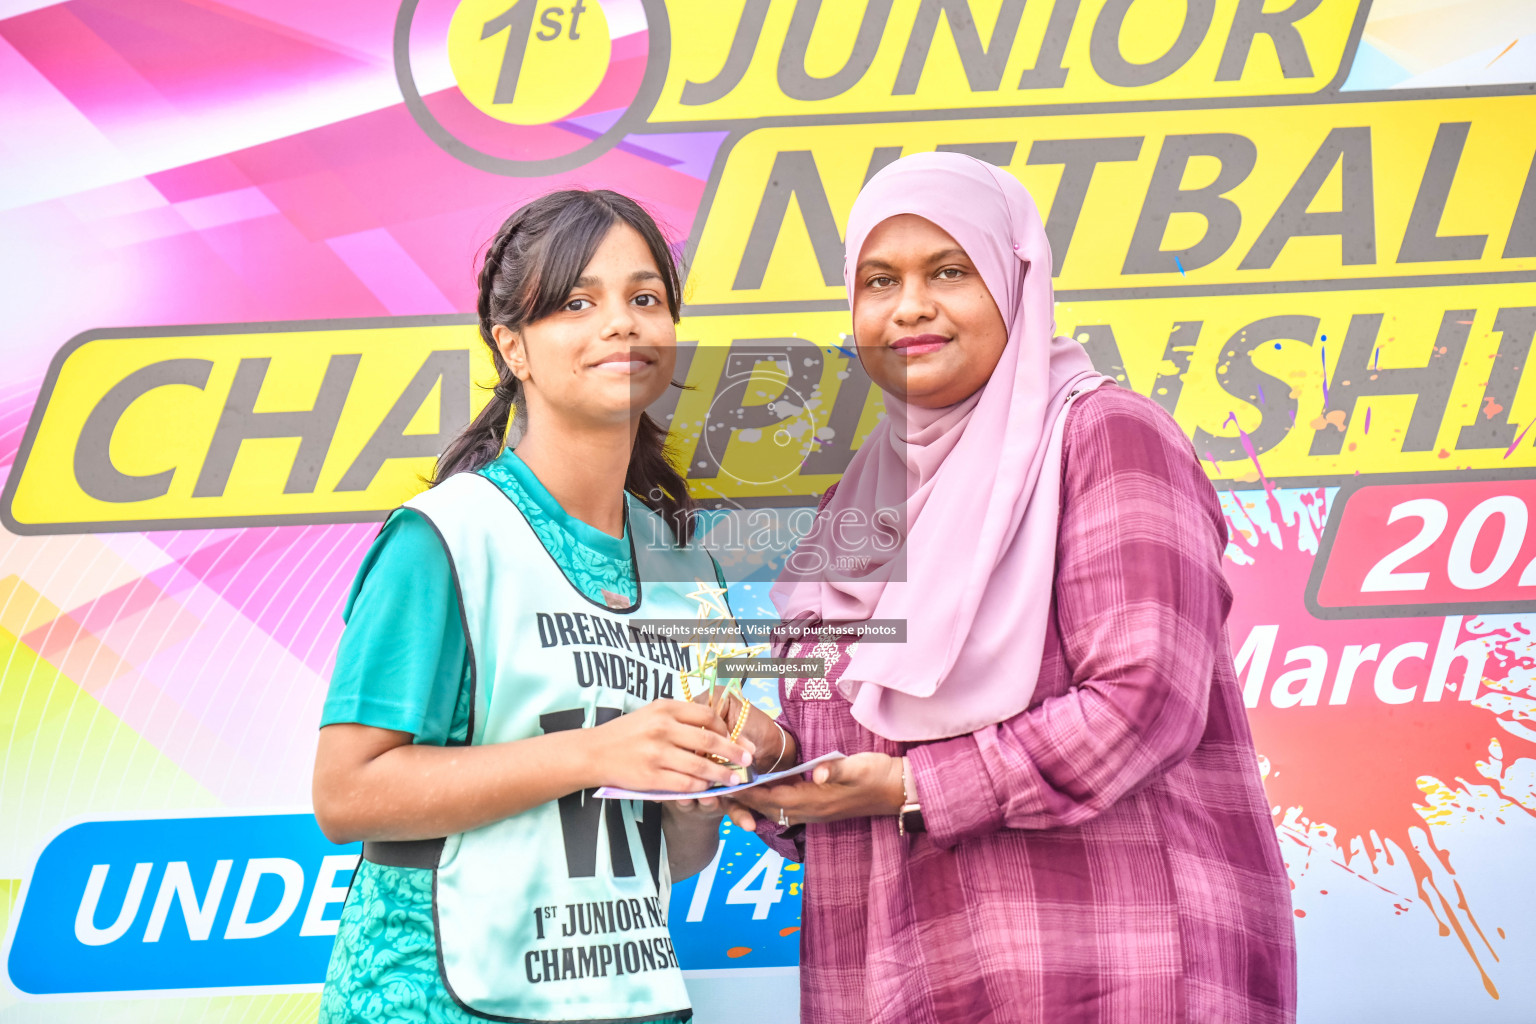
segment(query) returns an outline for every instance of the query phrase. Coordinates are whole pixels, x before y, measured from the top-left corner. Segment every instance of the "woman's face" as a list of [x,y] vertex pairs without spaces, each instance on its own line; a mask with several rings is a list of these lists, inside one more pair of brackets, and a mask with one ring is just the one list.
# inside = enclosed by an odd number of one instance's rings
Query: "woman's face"
[[854,279],[853,312],[855,342],[863,367],[878,387],[919,408],[939,408],[962,402],[988,381],[1007,342],[1006,326],[996,304],[970,258],[949,234],[922,217],[904,213],[881,222],[866,238]]
[[531,424],[549,415],[568,423],[612,425],[632,423],[669,385],[676,363],[676,330],[666,300],[665,282],[641,234],[621,222],[608,231],[559,310],[514,332],[499,325],[493,331],[504,360],[523,383]]

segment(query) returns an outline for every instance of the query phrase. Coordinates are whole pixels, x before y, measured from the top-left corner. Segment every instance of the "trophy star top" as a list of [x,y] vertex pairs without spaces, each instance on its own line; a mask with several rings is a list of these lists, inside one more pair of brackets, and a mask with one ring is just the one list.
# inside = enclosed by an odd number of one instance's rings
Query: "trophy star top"
[[727,590],[717,585],[711,585],[698,581],[700,587],[686,596],[698,604],[698,610],[700,618],[732,618],[727,601]]

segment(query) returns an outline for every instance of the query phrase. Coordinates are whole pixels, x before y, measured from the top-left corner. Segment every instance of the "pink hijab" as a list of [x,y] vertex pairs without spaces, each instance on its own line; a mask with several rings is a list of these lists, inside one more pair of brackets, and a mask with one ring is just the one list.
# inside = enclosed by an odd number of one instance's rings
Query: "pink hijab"
[[[952,235],[973,261],[1007,324],[1007,344],[992,376],[982,390],[952,407],[925,410],[885,395],[886,416],[856,453],[837,488],[773,589],[772,597],[782,618],[851,623],[872,618],[906,620],[907,643],[860,642],[838,684],[852,703],[852,716],[867,728],[893,741],[916,742],[961,735],[1014,716],[1028,706],[1036,684],[1052,594],[1059,509],[1062,429],[1072,397],[1103,382],[1080,343],[1054,335],[1051,255],[1042,223],[1031,196],[1013,176],[975,158],[955,153],[922,153],[898,160],[870,179],[853,205],[847,232],[845,279],[852,303],[855,272],[866,237],[881,222],[900,213],[920,215]],[[885,544],[860,544],[855,560],[839,560],[855,533],[834,524],[867,521],[878,510],[886,510]],[[857,564],[857,574],[837,569]]]

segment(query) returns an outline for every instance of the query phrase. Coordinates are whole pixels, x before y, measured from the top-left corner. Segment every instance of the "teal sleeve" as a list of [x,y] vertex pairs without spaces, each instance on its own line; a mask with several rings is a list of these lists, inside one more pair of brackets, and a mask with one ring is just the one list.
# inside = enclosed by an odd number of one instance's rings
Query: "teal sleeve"
[[452,568],[443,545],[430,523],[412,509],[401,509],[389,519],[362,560],[343,612],[345,624],[328,693],[322,712],[322,725],[346,722],[410,733],[420,742],[441,744],[449,738],[467,671],[467,649]]

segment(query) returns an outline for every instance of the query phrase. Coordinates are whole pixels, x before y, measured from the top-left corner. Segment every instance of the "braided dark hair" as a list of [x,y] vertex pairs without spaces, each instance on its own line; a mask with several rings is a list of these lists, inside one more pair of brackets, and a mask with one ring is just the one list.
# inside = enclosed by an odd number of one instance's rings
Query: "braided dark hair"
[[[668,307],[675,323],[680,317],[680,279],[671,251],[652,217],[631,198],[606,190],[565,190],[547,194],[518,209],[504,222],[488,248],[479,276],[477,308],[480,334],[491,353],[498,377],[489,403],[439,457],[433,482],[437,483],[458,472],[474,471],[499,456],[514,405],[520,422],[525,415],[521,383],[504,361],[491,330],[497,323],[515,331],[558,310],[613,225],[624,223],[643,238],[663,279]],[[667,452],[666,430],[648,414],[641,413],[624,487],[669,522],[679,545],[690,541],[694,511],[684,480]]]

